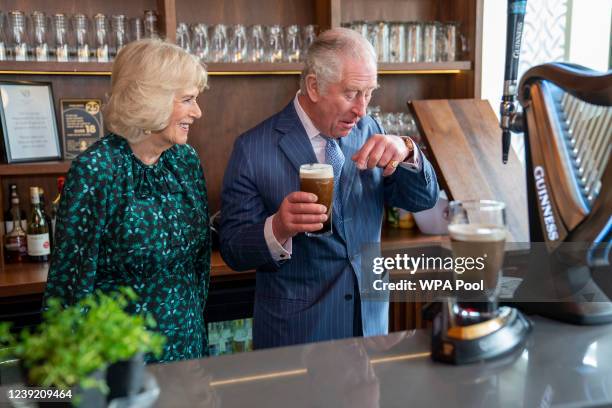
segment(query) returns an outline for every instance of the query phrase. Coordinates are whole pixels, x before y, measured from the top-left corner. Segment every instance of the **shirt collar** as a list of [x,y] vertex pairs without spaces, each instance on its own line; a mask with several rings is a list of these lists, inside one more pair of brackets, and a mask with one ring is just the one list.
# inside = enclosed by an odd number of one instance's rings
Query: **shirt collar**
[[307,114],[301,106],[298,97],[300,95],[300,91],[298,91],[293,101],[295,109],[300,120],[306,132],[309,139],[311,140],[318,136],[322,135],[315,126],[314,124]]

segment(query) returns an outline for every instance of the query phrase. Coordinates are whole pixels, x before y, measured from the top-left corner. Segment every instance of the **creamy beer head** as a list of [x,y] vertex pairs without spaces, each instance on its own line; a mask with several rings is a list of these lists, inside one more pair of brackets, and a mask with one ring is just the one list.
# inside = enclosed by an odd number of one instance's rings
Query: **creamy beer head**
[[334,177],[333,168],[330,164],[316,163],[307,164],[300,166],[300,178],[305,179],[326,179]]
[[472,242],[493,242],[504,241],[506,237],[506,231],[505,227],[497,225],[477,224],[452,224],[448,226],[449,233],[452,239],[459,241]]

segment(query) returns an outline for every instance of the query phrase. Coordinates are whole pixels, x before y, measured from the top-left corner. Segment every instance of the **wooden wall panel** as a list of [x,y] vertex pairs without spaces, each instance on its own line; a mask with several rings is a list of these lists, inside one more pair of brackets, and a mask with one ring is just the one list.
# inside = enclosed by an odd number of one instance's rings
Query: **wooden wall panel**
[[363,20],[372,21],[384,20],[387,21],[428,21],[435,20],[438,14],[441,4],[440,0],[378,0],[374,1],[370,0],[341,0],[341,22],[345,23],[347,22]]
[[210,77],[209,88],[199,97],[199,104],[203,111],[203,117],[197,121],[190,131],[189,142],[198,152],[201,158],[205,172],[209,191],[209,202],[211,213],[218,210],[220,206],[220,194],[222,178],[235,140],[239,135],[258,124],[266,118],[279,111],[294,97],[298,89],[298,76],[289,76],[272,75],[268,76],[214,76]]
[[316,8],[315,0],[294,0],[290,1],[280,0],[259,0],[255,2],[250,0],[222,0],[184,1],[178,0],[176,6],[176,17],[178,22],[216,24],[243,24],[247,25],[256,24],[272,25],[276,24],[285,25],[296,24],[303,25],[316,23]]

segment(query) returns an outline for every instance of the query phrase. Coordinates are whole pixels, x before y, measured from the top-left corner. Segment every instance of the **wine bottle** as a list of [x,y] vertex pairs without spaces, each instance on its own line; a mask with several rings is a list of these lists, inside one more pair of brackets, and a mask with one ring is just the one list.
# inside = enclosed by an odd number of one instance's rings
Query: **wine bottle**
[[21,217],[21,212],[19,198],[17,194],[11,196],[11,203],[10,212],[11,230],[4,236],[5,254],[5,259],[7,263],[22,262],[26,260],[27,256],[27,244],[26,231],[22,228]]
[[48,262],[50,253],[49,226],[41,209],[39,193],[38,187],[30,187],[31,207],[31,213],[28,221],[27,242],[27,252],[31,261],[36,262]]
[[54,246],[54,241],[53,241],[51,225],[52,225],[51,218],[49,214],[46,209],[47,209],[45,196],[44,194],[44,190],[42,187],[38,187],[38,192],[40,204],[41,211],[49,229],[49,240],[51,248],[55,247]]
[[55,237],[57,215],[59,210],[59,206],[61,198],[61,195],[63,191],[63,187],[65,182],[65,176],[61,176],[57,178],[58,194],[51,204],[51,224],[52,238],[54,241]]
[[[7,209],[4,214],[4,231],[7,233],[13,230],[13,217],[11,213],[12,201],[13,197],[19,198],[18,192],[16,184],[10,184],[9,187],[8,201],[8,205]],[[24,231],[27,229],[27,219],[25,211],[23,208],[19,208],[21,222],[21,226]]]

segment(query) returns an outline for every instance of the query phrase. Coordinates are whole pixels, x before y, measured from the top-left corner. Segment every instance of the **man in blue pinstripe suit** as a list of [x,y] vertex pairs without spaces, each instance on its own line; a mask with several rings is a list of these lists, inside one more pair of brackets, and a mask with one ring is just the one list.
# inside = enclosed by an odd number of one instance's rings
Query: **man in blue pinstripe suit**
[[[365,299],[359,293],[368,290],[360,274],[362,245],[379,242],[384,203],[415,212],[433,207],[438,197],[438,186],[432,166],[409,138],[385,134],[380,125],[365,113],[373,91],[377,88],[376,55],[371,45],[359,33],[339,28],[322,33],[312,45],[307,56],[298,94],[283,110],[237,138],[225,175],[222,193],[221,252],[224,259],[234,270],[257,269],[253,335],[255,348],[273,347],[362,335],[368,336],[386,334],[388,330],[388,299]],[[303,233],[320,230],[326,218],[326,207],[316,203],[316,195],[299,191],[299,168],[303,163],[335,163],[338,170],[332,221],[334,234],[321,237],[308,237]]]

